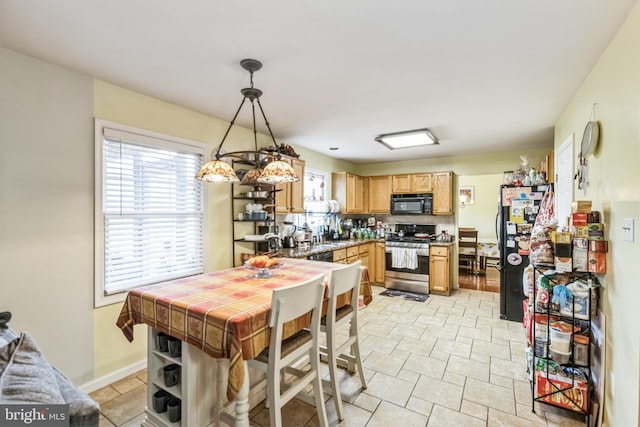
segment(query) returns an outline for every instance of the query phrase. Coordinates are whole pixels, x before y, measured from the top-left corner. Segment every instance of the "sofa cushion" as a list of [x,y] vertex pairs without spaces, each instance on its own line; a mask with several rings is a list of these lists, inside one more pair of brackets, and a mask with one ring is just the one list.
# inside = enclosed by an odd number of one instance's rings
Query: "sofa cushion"
[[99,427],[100,409],[98,403],[91,399],[89,395],[77,387],[65,376],[54,367],[52,367],[62,396],[67,404],[69,404],[70,422],[70,427],[91,426]]
[[54,370],[42,355],[39,349],[29,334],[25,332],[21,334],[19,340],[10,343],[0,349],[0,366],[4,364],[4,368],[0,374],[0,403],[65,404],[59,388]]

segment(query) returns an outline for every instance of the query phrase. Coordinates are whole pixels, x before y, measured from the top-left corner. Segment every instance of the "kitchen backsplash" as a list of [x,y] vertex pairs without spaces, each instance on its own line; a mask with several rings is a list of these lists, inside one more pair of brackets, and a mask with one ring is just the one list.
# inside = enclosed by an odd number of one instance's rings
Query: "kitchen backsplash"
[[[455,233],[454,217],[451,215],[444,216],[422,215],[374,215],[376,223],[380,221],[385,225],[393,227],[397,224],[435,224],[437,234],[445,231],[453,236]],[[284,222],[290,222],[294,224],[297,229],[302,229],[306,223],[313,231],[313,235],[319,234],[319,227],[326,223],[326,214],[287,214],[287,215],[276,215],[276,224],[281,235],[285,235],[292,227]],[[347,214],[336,214],[335,218],[344,220],[348,218],[352,219],[355,228],[359,219],[365,227],[371,215]]]

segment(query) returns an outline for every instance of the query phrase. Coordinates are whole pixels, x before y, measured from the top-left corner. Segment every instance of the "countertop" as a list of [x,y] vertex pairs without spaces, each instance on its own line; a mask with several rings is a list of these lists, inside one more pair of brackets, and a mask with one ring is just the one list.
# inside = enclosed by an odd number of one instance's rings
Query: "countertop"
[[[340,240],[321,243],[301,248],[299,247],[291,249],[282,249],[273,256],[288,258],[305,258],[310,255],[333,251],[349,247],[370,243],[385,243],[386,239],[354,239],[352,240]],[[447,247],[452,246],[456,243],[454,242],[441,242],[431,241],[430,245]]]
[[305,258],[310,255],[333,251],[349,247],[362,245],[363,244],[380,242],[384,243],[385,239],[354,239],[352,240],[341,240],[326,242],[305,247],[299,247],[291,249],[283,249],[275,254],[275,256],[289,258]]

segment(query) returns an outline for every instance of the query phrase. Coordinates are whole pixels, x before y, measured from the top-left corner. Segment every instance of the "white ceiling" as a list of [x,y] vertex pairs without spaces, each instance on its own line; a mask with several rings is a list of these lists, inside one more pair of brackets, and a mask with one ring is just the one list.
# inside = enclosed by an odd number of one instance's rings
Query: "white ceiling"
[[[241,100],[240,89],[249,85],[249,74],[238,65],[242,58],[256,58],[265,66],[254,75],[255,86],[265,91],[261,101],[275,136],[282,141],[356,163],[411,159],[508,150],[523,150],[549,146],[553,139],[553,125],[631,10],[637,0],[407,0],[398,2],[363,0],[327,0],[315,2],[300,0],[177,1],[173,0],[0,0],[0,45],[142,93],[230,121]],[[438,146],[391,151],[373,140],[378,134],[429,127],[441,142]],[[237,123],[250,128],[250,108],[244,107]],[[266,131],[260,119],[259,130]]]

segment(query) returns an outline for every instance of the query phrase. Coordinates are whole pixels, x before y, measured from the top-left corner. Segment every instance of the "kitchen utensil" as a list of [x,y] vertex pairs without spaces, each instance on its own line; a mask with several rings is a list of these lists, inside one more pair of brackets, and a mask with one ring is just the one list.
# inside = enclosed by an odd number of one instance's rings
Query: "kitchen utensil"
[[282,244],[283,248],[294,248],[295,246],[295,242],[293,236],[284,236],[282,239]]
[[294,235],[294,239],[298,244],[304,242],[309,242],[309,244],[312,240],[312,232],[308,231],[296,231]]
[[244,238],[245,241],[265,241],[265,235],[245,235]]
[[589,121],[586,126],[584,132],[581,144],[581,156],[585,158],[593,154],[595,150],[598,143],[600,126],[598,121]]
[[246,197],[253,198],[268,198],[269,194],[269,192],[267,191],[250,191],[246,193]]
[[249,203],[245,205],[245,210],[246,212],[261,211],[263,210],[263,205],[261,204],[253,203]]
[[267,212],[263,210],[259,211],[246,211],[244,216],[245,220],[254,221],[262,221],[267,219]]

